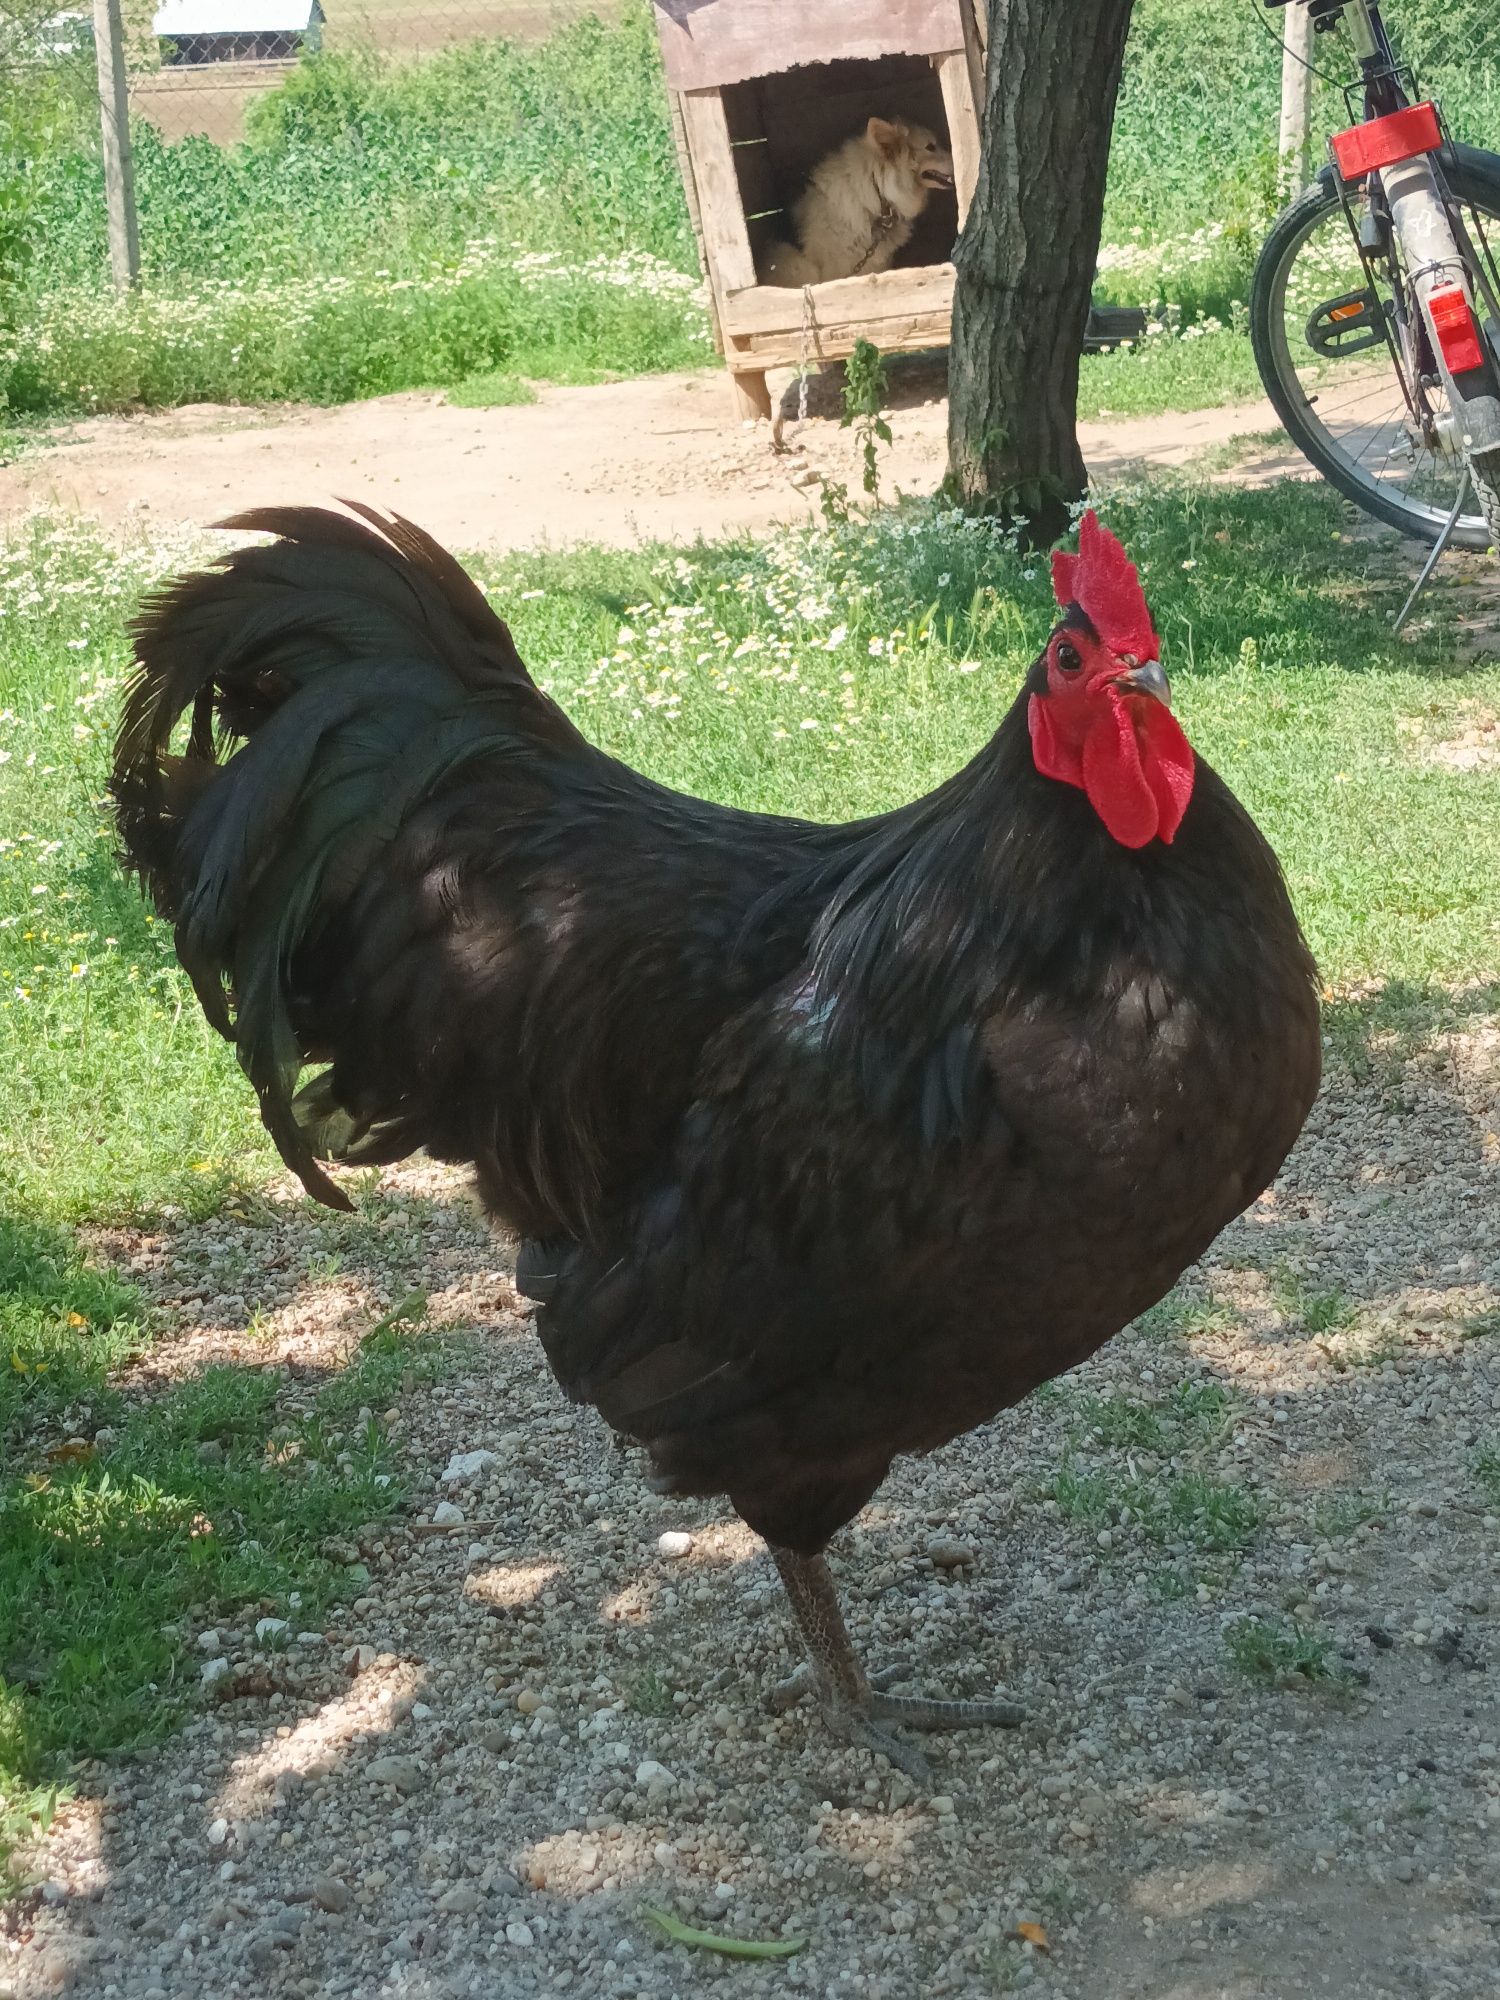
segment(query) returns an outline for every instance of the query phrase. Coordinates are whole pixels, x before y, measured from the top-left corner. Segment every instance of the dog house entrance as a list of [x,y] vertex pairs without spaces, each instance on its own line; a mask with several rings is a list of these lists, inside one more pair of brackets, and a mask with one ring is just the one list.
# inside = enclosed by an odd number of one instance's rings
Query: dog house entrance
[[[774,239],[796,242],[791,210],[815,166],[845,140],[863,129],[872,114],[926,126],[951,151],[947,112],[937,76],[928,58],[897,54],[870,60],[842,60],[820,63],[727,86],[722,95],[737,184],[755,268],[762,273],[768,246]],[[951,257],[959,226],[957,196],[953,190],[933,190],[909,240],[893,260],[893,269],[944,264]]]

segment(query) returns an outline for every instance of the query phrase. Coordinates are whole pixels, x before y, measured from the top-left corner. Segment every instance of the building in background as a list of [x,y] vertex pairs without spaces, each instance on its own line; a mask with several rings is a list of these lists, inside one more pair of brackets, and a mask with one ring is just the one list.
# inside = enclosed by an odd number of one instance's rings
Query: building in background
[[181,66],[231,62],[289,61],[319,48],[325,18],[321,0],[168,0],[154,15],[153,31],[160,43],[163,65]]

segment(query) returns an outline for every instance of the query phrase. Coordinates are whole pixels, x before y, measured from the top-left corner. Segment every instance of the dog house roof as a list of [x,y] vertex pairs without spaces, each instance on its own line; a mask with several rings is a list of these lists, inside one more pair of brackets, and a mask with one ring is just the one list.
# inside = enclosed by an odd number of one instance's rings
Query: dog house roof
[[901,54],[931,55],[960,49],[964,39],[959,0],[842,0],[792,7],[783,0],[653,0],[668,85],[676,91],[721,87],[809,64]]

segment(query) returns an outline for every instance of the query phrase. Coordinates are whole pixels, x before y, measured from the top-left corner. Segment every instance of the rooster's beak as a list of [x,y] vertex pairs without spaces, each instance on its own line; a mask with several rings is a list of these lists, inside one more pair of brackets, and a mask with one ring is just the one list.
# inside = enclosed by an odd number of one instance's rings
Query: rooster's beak
[[1168,681],[1159,662],[1152,660],[1131,668],[1116,677],[1116,684],[1126,691],[1151,695],[1170,709],[1170,693]]

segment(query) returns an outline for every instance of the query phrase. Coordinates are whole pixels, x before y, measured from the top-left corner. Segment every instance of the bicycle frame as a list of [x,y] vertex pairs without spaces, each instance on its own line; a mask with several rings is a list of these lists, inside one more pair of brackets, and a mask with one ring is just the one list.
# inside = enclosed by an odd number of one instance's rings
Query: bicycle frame
[[[1412,418],[1432,447],[1477,456],[1500,451],[1500,368],[1475,314],[1474,285],[1481,286],[1492,314],[1500,319],[1500,307],[1446,185],[1437,156],[1446,139],[1436,105],[1413,103],[1414,80],[1395,55],[1376,0],[1306,0],[1316,28],[1325,31],[1347,21],[1362,79],[1344,92],[1355,123],[1330,141],[1338,190],[1364,266],[1372,300],[1378,298],[1376,258],[1388,227],[1401,247],[1408,298],[1398,284],[1385,334]],[[1424,385],[1440,375],[1457,435],[1450,437],[1428,401]],[[1356,216],[1354,198],[1363,184],[1367,215]]]

